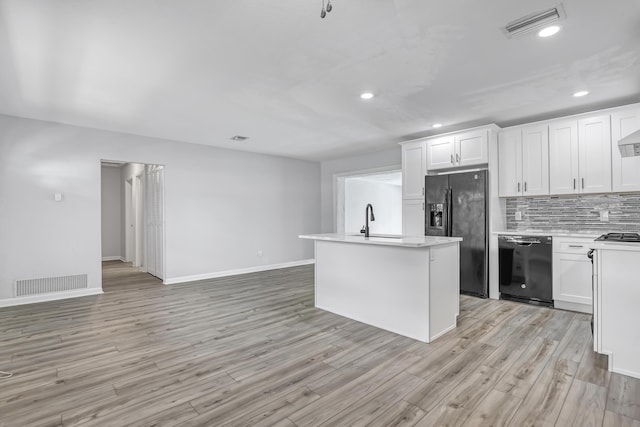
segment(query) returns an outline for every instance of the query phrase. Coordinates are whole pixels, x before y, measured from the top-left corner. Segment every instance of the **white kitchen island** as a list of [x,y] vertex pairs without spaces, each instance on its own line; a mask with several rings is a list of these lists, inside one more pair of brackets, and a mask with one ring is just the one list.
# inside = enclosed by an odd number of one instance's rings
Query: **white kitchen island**
[[455,328],[459,307],[459,242],[463,239],[455,237],[370,237],[335,234],[300,235],[304,239],[315,240],[315,307],[427,343]]
[[595,242],[590,245],[594,252],[593,302],[594,350],[599,353],[608,355],[608,367],[610,371],[640,379],[640,330],[638,326],[640,322],[640,311],[637,306],[640,299],[640,244],[613,242]]

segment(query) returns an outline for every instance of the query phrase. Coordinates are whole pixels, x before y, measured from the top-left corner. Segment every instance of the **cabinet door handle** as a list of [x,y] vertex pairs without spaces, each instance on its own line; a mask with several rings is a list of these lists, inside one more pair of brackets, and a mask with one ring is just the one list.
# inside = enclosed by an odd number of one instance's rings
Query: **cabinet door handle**
[[568,245],[568,247],[573,248],[582,248],[585,246],[581,245]]
[[519,181],[517,184],[517,192],[519,193],[521,190],[520,191],[521,185]]
[[451,164],[455,164],[454,160],[454,156],[452,153],[451,155]]
[[425,189],[423,186],[422,190],[422,194],[424,197],[425,193]]
[[581,186],[583,190],[585,188],[584,179],[585,178],[581,178]]
[[422,209],[424,212],[425,208],[425,204],[423,201],[422,205]]
[[524,192],[527,192],[527,182],[524,182]]
[[460,158],[459,154],[456,153],[456,160],[458,164],[460,162]]
[[573,188],[575,191],[576,187],[576,180],[574,177],[573,182]]

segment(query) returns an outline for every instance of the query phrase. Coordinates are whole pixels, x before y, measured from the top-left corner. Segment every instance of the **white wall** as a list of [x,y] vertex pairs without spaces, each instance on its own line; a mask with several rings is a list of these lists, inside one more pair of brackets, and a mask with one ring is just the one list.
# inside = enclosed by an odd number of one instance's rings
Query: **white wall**
[[401,169],[401,150],[399,145],[386,150],[355,156],[323,162],[321,164],[321,231],[325,233],[332,232],[336,232],[336,214],[334,210],[334,179],[335,175],[349,172],[395,170]]
[[114,259],[123,257],[124,254],[121,249],[122,243],[121,233],[123,229],[122,214],[122,193],[121,168],[102,166],[101,171],[101,218],[102,258]]
[[380,182],[370,181],[357,178],[347,178],[345,182],[345,232],[350,233],[358,233],[365,222],[365,208],[369,202],[374,207],[375,221],[369,223],[370,233],[385,234],[402,234],[402,186]]
[[[101,252],[100,197],[101,159],[165,165],[166,279],[310,259],[314,256],[312,241],[298,239],[298,234],[317,232],[320,227],[320,166],[316,163],[116,133],[0,115],[0,263],[0,300],[12,298],[14,281],[18,279],[88,273],[90,288],[101,288]],[[65,194],[64,202],[56,203],[52,197],[57,190]],[[263,251],[263,257],[256,256],[258,249]]]

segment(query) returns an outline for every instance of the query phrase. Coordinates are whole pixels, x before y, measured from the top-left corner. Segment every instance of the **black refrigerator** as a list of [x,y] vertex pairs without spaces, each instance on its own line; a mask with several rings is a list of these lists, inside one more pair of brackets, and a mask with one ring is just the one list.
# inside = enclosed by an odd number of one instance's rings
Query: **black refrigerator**
[[488,298],[488,238],[487,193],[488,183],[486,170],[430,176],[425,176],[425,234],[433,236],[452,236],[464,238],[460,244],[460,289],[462,293]]

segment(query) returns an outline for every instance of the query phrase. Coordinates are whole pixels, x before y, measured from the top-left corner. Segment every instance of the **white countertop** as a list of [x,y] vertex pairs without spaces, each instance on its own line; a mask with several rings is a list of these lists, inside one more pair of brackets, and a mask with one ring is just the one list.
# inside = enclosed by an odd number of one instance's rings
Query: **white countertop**
[[611,242],[599,241],[597,242],[593,242],[588,246],[592,249],[605,250],[628,251],[632,251],[640,253],[640,243],[618,242]]
[[348,243],[406,247],[414,248],[434,246],[448,244],[462,241],[463,239],[459,237],[420,236],[373,236],[366,238],[362,235],[349,235],[334,233],[320,234],[299,235],[299,238],[305,239],[329,241]]
[[578,231],[556,230],[545,230],[534,229],[530,230],[518,230],[500,231],[494,232],[494,234],[503,235],[523,235],[540,236],[585,238],[594,239],[605,233],[606,232],[596,232],[592,231],[582,232]]

